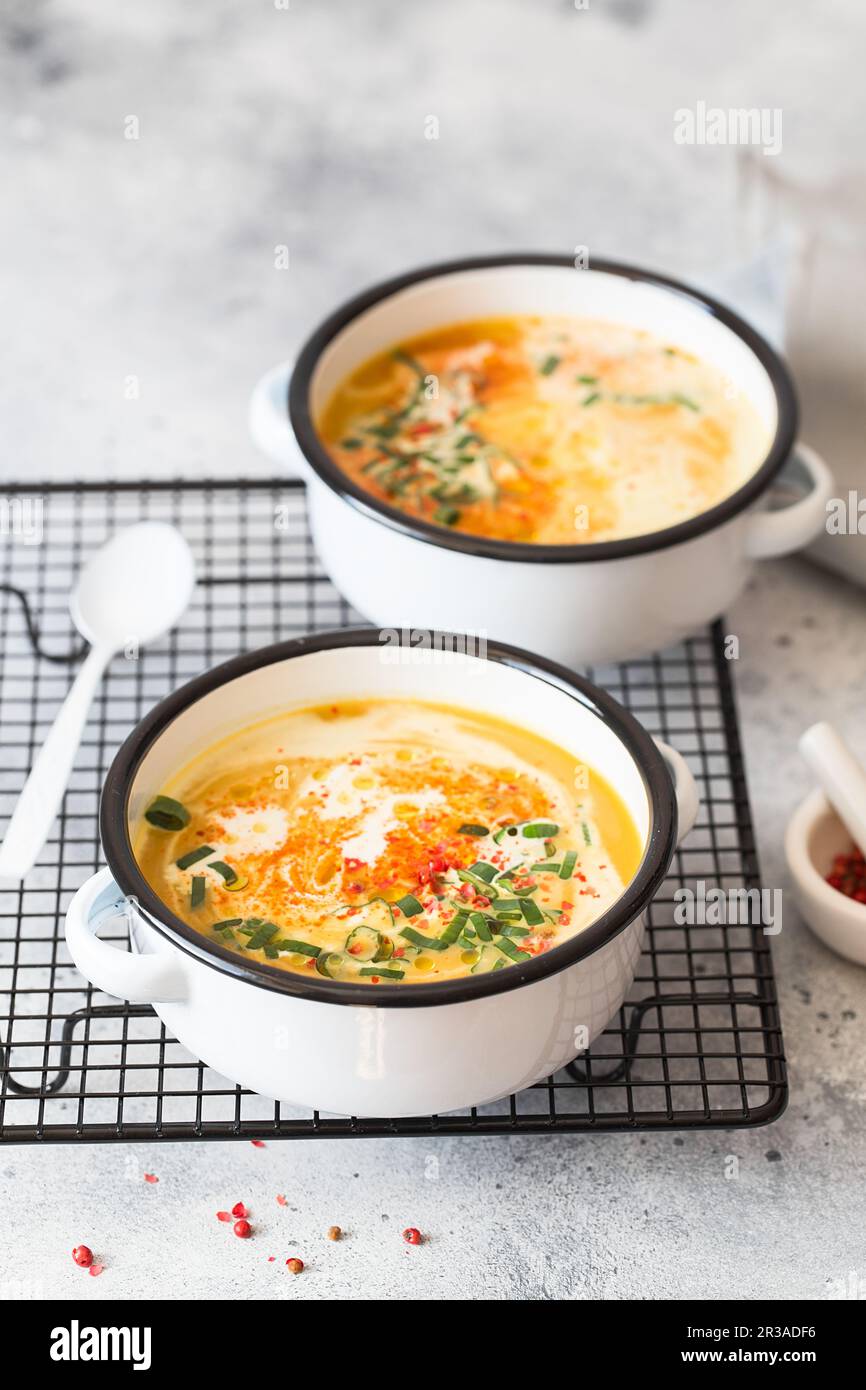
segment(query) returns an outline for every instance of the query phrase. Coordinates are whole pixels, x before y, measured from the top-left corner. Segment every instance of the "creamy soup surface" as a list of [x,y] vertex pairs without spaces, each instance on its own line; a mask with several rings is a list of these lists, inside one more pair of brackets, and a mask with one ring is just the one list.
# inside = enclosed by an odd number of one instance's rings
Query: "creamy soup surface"
[[416,701],[378,700],[296,710],[239,732],[187,765],[152,799],[134,841],[141,870],[159,896],[181,919],[236,952],[289,970],[370,984],[419,983],[499,970],[539,955],[582,930],[614,903],[638,868],[642,848],[637,830],[622,802],[602,778],[552,743],[502,721],[453,708]]
[[719,370],[645,332],[618,324],[565,317],[520,316],[462,323],[412,339],[368,360],[340,384],[318,424],[323,442],[342,469],[373,496],[428,522],[489,538],[549,544],[591,543],[650,533],[687,520],[732,494],[754,473],[767,453],[771,437],[751,403],[735,392]]

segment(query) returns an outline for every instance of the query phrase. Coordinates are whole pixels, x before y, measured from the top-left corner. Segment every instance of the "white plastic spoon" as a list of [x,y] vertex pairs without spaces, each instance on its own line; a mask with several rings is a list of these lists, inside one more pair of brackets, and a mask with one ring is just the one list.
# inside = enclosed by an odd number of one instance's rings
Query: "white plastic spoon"
[[195,583],[194,559],[184,538],[173,526],[157,522],[146,522],[118,531],[87,563],[71,596],[70,609],[76,628],[92,646],[34,763],[14,811],[0,851],[0,878],[22,879],[32,867],[44,845],[63,798],[96,689],[110,660],[120,649],[150,642],[172,627],[187,608]]
[[827,797],[858,847],[866,855],[866,771],[830,723],[822,721],[811,726],[800,738],[799,747],[806,762],[819,781]]

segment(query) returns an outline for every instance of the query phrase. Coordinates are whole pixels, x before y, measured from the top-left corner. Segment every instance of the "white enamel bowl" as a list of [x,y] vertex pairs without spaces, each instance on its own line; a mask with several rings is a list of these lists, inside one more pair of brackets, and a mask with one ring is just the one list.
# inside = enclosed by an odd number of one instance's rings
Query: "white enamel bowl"
[[[763,511],[771,484],[792,456],[798,416],[793,386],[783,361],[757,333],[725,307],[677,282],[607,261],[579,271],[564,257],[523,255],[480,259],[424,268],[382,284],[356,297],[329,317],[305,344],[293,369],[287,363],[266,374],[253,393],[249,423],[255,442],[273,461],[306,480],[312,530],[317,549],[330,578],[359,613],[378,625],[476,632],[516,643],[568,665],[628,659],[675,643],[721,614],[741,594],[756,560],[792,552],[811,542],[823,526],[833,483],[823,462],[803,444],[796,448],[802,495],[786,507]],[[511,313],[564,314],[597,318],[644,329],[699,356],[723,372],[733,393],[743,393],[767,426],[771,447],[751,478],[731,497],[689,521],[652,534],[596,544],[544,546],[488,540],[410,518],[367,494],[337,467],[320,441],[314,423],[340,380],[370,356],[396,342],[452,322]]]
[[[66,934],[73,961],[90,981],[111,995],[152,1004],[168,1029],[195,1055],[230,1079],[273,1099],[341,1114],[391,1117],[435,1113],[479,1104],[528,1086],[572,1060],[613,1018],[631,985],[643,938],[645,909],[664,878],[679,835],[688,831],[698,808],[694,782],[679,754],[658,747],[636,721],[609,696],[569,672],[512,648],[492,645],[477,656],[443,648],[444,638],[425,648],[394,647],[387,634],[365,629],[318,635],[239,656],[183,687],[149,714],[121,748],[107,776],[101,807],[101,832],[108,865],[78,891],[68,912]],[[179,766],[238,728],[293,706],[379,696],[431,699],[497,715],[553,739],[603,775],[624,800],[644,842],[643,862],[621,898],[589,928],[541,957],[492,974],[432,984],[364,986],[293,973],[250,961],[210,941],[173,915],[145,882],[132,855],[131,838],[145,808]],[[129,924],[131,952],[99,939],[98,930],[121,919]]]

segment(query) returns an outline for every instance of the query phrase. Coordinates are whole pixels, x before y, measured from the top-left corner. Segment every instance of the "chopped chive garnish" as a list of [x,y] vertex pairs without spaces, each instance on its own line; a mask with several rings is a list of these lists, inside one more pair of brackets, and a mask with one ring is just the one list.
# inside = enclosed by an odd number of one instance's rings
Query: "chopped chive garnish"
[[457,872],[458,878],[463,882],[468,883],[485,896],[491,899],[496,899],[498,896],[498,890],[493,886],[492,882],[476,874],[472,870],[458,869]]
[[485,942],[492,941],[493,934],[490,929],[484,916],[481,912],[471,912],[469,920],[476,932],[479,939]]
[[549,376],[555,371],[560,362],[561,358],[555,355],[549,355],[540,366],[540,374],[544,376]]
[[589,847],[592,843],[592,839],[590,830],[588,825],[584,820],[581,824],[582,832],[585,843]]
[[506,914],[520,911],[520,902],[516,897],[512,898],[505,898],[503,897],[496,900],[491,909],[498,917]]
[[427,937],[410,927],[406,927],[401,930],[400,935],[412,943],[420,948],[441,951],[447,949],[448,943],[439,939]]
[[594,385],[598,383],[599,379],[597,376],[587,375],[582,374],[577,376],[576,381],[581,384],[588,385]]
[[494,944],[505,954],[513,960],[519,962],[532,960],[531,954],[523,951],[509,938],[502,936],[498,936]]
[[199,861],[208,857],[215,853],[214,849],[209,846],[201,846],[183,855],[176,861],[176,865],[179,869],[184,870],[192,866]]
[[251,951],[261,949],[278,931],[278,927],[272,923],[264,922],[256,927],[247,944],[247,949]]
[[462,910],[457,912],[443,932],[441,934],[439,939],[449,945],[456,941],[469,918],[469,914]]
[[582,404],[585,407],[591,406],[601,399],[601,393],[596,391],[589,394],[583,399]]
[[359,960],[371,960],[377,957],[383,943],[383,939],[380,933],[375,929],[365,925],[359,925],[352,930],[347,937],[344,947],[345,952]]
[[562,864],[559,871],[560,878],[564,880],[570,879],[573,875],[577,860],[577,855],[576,851],[570,850],[565,853]]
[[321,952],[315,959],[315,967],[318,974],[330,979],[335,978],[343,963],[343,956],[337,952]]
[[176,832],[186,827],[190,820],[190,814],[182,804],[171,798],[160,795],[155,798],[145,813],[145,819],[157,828],[168,831]]
[[524,838],[536,839],[549,839],[559,834],[560,828],[556,823],[539,821],[537,822],[530,822],[521,827],[521,832]]
[[[283,938],[271,944],[279,951],[290,952],[314,958],[319,956],[321,948],[306,942]],[[247,949],[254,949],[252,941]]]
[[410,918],[419,914],[423,911],[422,903],[412,894],[407,894],[394,904],[402,913],[405,917]]
[[488,827],[478,824],[468,823],[460,826],[458,830],[459,834],[477,837],[486,837],[489,833]]
[[478,861],[470,866],[469,872],[487,884],[491,884],[497,875],[497,871],[496,866],[485,861]]
[[404,971],[391,968],[386,968],[379,966],[363,967],[359,972],[360,976],[372,977],[370,976],[394,979],[403,979],[405,975]]
[[204,904],[206,892],[206,880],[204,876],[193,876],[191,885],[190,896],[190,904],[192,909],[196,909]]
[[544,915],[541,909],[535,902],[527,898],[521,899],[521,908],[524,919],[529,926],[538,926],[544,923]]
[[236,882],[239,876],[236,870],[223,861],[216,860],[207,866],[218,873],[228,885]]

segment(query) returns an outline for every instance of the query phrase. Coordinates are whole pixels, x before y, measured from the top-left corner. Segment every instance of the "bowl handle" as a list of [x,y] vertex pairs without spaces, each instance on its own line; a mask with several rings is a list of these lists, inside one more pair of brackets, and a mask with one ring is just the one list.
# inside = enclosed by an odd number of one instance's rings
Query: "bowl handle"
[[250,399],[248,419],[249,430],[255,444],[264,455],[293,475],[306,481],[309,475],[309,466],[297,443],[290,424],[287,405],[289,381],[293,370],[294,362],[286,361],[266,372],[257,382]]
[[752,513],[747,520],[746,553],[753,560],[785,555],[802,548],[816,538],[826,522],[826,510],[834,485],[833,476],[822,458],[807,445],[798,442],[793,457],[802,464],[811,484],[809,491],[800,500],[776,510]]
[[695,779],[682,755],[661,739],[653,738],[664,759],[672,776],[677,807],[677,820],[678,826],[677,843],[678,847],[694,826],[700,805],[700,797]]
[[87,980],[106,993],[132,1003],[151,1003],[177,1001],[187,998],[187,986],[181,959],[161,954],[136,954],[99,939],[96,932],[108,923],[128,926],[135,909],[134,903],[124,897],[106,867],[89,879],[74,895],[66,916],[66,941],[74,963]]

